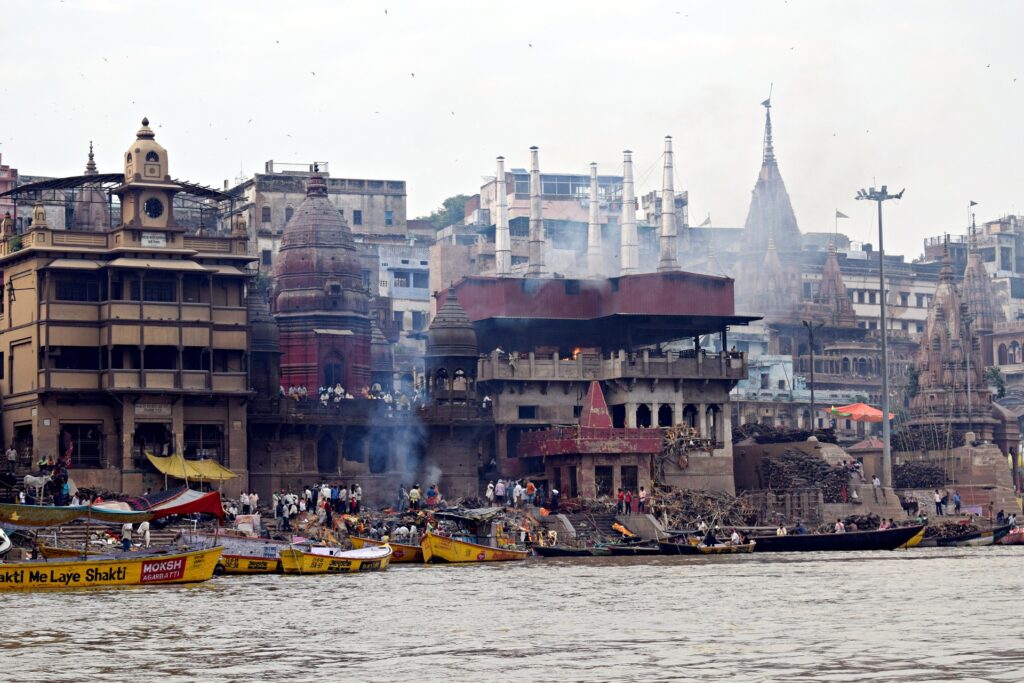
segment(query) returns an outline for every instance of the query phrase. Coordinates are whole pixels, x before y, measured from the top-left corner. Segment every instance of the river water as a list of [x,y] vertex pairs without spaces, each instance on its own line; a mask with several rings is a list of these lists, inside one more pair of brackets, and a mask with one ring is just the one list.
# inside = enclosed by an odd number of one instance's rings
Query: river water
[[708,558],[637,558],[543,559],[475,566],[395,566],[380,574],[312,577],[219,577],[203,585],[112,591],[0,594],[0,679],[15,681],[330,681],[646,681],[673,680],[726,681],[1023,681],[1024,547],[925,549],[878,553],[760,555]]

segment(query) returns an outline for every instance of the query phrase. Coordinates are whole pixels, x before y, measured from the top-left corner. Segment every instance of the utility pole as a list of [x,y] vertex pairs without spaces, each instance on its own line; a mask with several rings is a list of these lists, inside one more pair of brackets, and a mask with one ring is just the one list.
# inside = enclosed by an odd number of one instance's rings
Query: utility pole
[[814,331],[824,326],[824,321],[816,323],[802,319],[802,324],[807,328],[809,337],[810,357],[810,402],[811,424],[811,434],[813,435],[816,429],[816,409],[814,388],[815,358]]
[[867,190],[859,189],[854,199],[876,201],[878,214],[878,237],[880,309],[882,371],[882,405],[883,445],[882,482],[885,487],[892,487],[892,471],[891,440],[889,381],[887,346],[886,297],[884,262],[883,217],[882,205],[884,201],[902,198],[905,190],[901,189],[897,194],[889,194],[886,184],[877,191],[873,186]]

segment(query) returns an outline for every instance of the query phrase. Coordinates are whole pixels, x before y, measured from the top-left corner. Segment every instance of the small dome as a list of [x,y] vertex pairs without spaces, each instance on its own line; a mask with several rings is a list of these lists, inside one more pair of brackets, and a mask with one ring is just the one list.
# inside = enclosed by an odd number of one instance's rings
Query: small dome
[[393,368],[393,354],[391,345],[383,334],[376,321],[377,320],[373,320],[371,330],[371,372],[390,372]]
[[459,304],[454,292],[450,291],[445,301],[429,326],[426,353],[427,357],[474,357],[478,355],[477,337],[471,322],[463,309]]
[[253,287],[249,294],[247,305],[251,340],[250,345],[252,353],[280,353],[280,332],[276,320],[271,314],[264,290]]
[[148,118],[143,118],[142,127],[138,130],[136,139],[125,154],[125,182],[130,184],[133,180],[154,181],[159,182],[169,180],[168,162],[166,149],[155,141],[155,134],[149,126]]

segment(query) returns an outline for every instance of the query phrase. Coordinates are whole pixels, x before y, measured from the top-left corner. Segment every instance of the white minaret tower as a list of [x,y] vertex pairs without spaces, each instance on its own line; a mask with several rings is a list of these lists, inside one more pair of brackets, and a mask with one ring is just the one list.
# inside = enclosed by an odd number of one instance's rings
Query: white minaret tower
[[587,267],[589,276],[598,277],[603,274],[603,261],[601,227],[599,217],[599,189],[597,164],[592,162],[590,166],[589,222],[588,233]]
[[624,151],[621,226],[620,264],[620,274],[624,275],[636,273],[639,266],[639,256],[632,160],[630,150]]
[[544,236],[541,197],[541,187],[539,165],[539,151],[537,146],[530,147],[531,157],[530,186],[529,246],[529,261],[527,273],[527,277],[542,277],[546,275],[543,250],[544,246]]
[[495,244],[495,271],[497,276],[502,277],[511,275],[511,247],[504,165],[504,157],[498,156],[497,163],[495,188],[496,194],[496,221]]
[[661,206],[660,255],[658,271],[678,270],[677,254],[677,232],[675,218],[675,203],[673,158],[671,136],[666,136],[665,143],[662,199]]

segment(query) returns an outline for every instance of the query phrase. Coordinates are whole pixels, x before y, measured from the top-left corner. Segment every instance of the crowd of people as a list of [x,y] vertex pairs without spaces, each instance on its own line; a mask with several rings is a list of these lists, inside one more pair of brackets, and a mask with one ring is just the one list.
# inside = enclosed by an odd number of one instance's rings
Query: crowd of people
[[343,401],[354,400],[379,400],[385,404],[389,413],[398,412],[407,412],[424,404],[423,395],[418,388],[409,393],[398,389],[393,392],[384,388],[378,383],[362,387],[353,394],[345,389],[339,382],[332,386],[319,386],[314,393],[304,385],[280,386],[280,396],[300,404],[318,405],[325,408],[331,406],[340,407]]
[[560,500],[560,492],[553,487],[549,492],[543,483],[538,486],[533,481],[520,479],[514,480],[498,479],[497,482],[489,482],[484,495],[489,505],[498,505],[517,509],[534,506],[543,507],[553,511],[558,509]]

